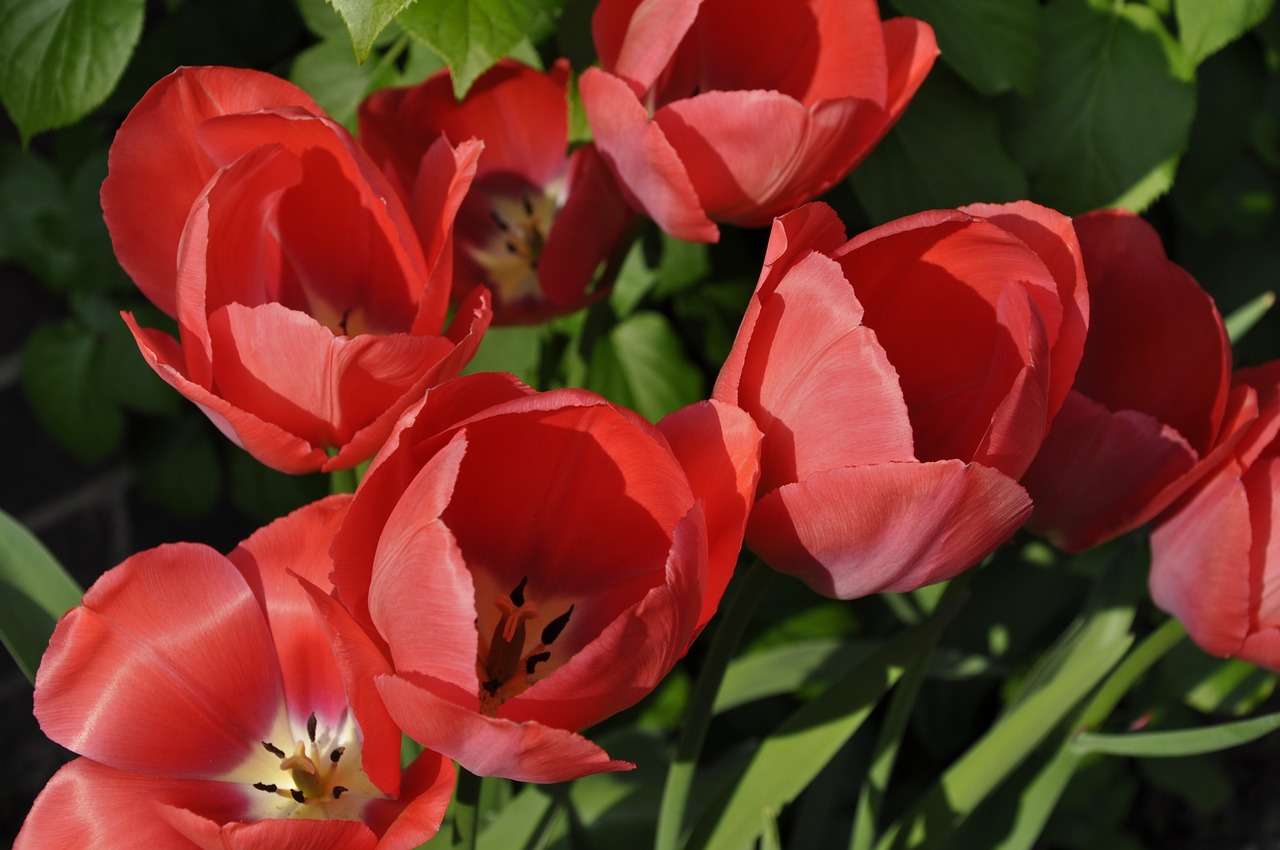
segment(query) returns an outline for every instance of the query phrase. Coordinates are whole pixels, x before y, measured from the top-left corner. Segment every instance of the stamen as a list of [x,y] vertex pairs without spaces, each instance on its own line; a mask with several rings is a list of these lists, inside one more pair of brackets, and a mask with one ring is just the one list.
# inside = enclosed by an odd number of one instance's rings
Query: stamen
[[493,678],[481,683],[481,687],[491,696],[495,696],[501,684],[500,680],[496,678]]
[[545,645],[551,645],[559,636],[565,628],[574,609],[573,604],[565,613],[548,623],[544,628],[541,635],[541,642]]
[[278,790],[276,785],[259,782],[255,782],[253,785],[254,788],[260,790],[270,793],[274,793]]
[[270,753],[282,759],[286,757],[286,753],[270,743],[262,740],[261,744]]
[[536,665],[550,659],[551,652],[547,651],[543,651],[529,656],[526,662],[526,674],[530,676],[534,674]]
[[296,789],[292,789],[290,793],[294,800],[299,803],[306,803],[306,798],[302,791]]
[[518,254],[518,249],[515,243],[507,239],[504,244],[509,253],[514,254]]
[[344,792],[348,791],[347,787],[335,785],[332,790],[332,795],[335,800],[339,799]]
[[527,216],[532,217],[534,214],[534,209],[527,193],[522,195],[522,204]]
[[509,230],[510,226],[507,221],[503,218],[495,211],[491,209],[490,214],[492,219],[499,228],[501,230],[505,232]]
[[337,764],[345,752],[345,747],[339,747],[330,753],[330,760],[332,764]]
[[529,578],[525,575],[515,589],[513,589],[509,595],[511,602],[517,607],[523,606],[525,602],[524,595],[524,591]]
[[310,715],[307,721],[307,730],[309,739],[312,743],[316,743],[317,719],[313,711]]

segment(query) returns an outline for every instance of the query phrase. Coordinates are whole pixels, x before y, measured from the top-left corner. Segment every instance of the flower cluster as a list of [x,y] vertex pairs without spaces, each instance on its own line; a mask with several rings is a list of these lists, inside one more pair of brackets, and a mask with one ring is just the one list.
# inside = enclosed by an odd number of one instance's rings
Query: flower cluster
[[[140,552],[103,576],[59,623],[36,680],[35,712],[48,736],[81,755],[55,775],[30,814],[16,847],[416,847],[437,832],[454,786],[454,762],[473,774],[549,783],[629,767],[580,733],[644,698],[672,670],[716,612],[744,547],[826,597],[849,599],[943,582],[978,563],[1026,524],[1066,550],[1088,548],[1154,521],[1151,593],[1207,650],[1280,668],[1280,366],[1236,371],[1221,317],[1198,283],[1166,258],[1156,233],[1135,214],[1110,210],[1071,218],[1030,201],[921,212],[849,237],[832,208],[810,200],[842,180],[901,115],[938,54],[932,31],[915,19],[880,20],[875,1],[601,0],[592,23],[601,65],[580,75],[581,101],[595,141],[569,145],[569,63],[541,71],[504,59],[458,101],[446,71],[413,88],[375,92],[360,106],[357,140],[296,87],[261,72],[187,67],[156,83],[119,128],[101,201],[117,257],[145,295],[176,322],[177,337],[125,318],[147,363],[258,461],[288,473],[348,469],[371,460],[355,494],[331,496],[269,524],[226,556],[192,543]],[[491,323],[535,323],[598,303],[608,292],[609,274],[645,216],[677,239],[716,241],[721,225],[772,226],[758,281],[711,395],[655,423],[582,389],[535,390],[507,373],[461,374]],[[425,748],[403,769],[402,734]]]

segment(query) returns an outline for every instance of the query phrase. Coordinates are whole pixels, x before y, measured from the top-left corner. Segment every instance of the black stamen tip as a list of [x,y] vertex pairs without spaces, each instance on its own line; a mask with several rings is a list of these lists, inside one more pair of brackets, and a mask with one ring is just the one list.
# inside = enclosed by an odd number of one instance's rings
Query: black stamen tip
[[306,799],[302,791],[295,789],[291,789],[290,793],[294,800],[299,803],[305,803]]
[[270,793],[275,793],[278,787],[274,784],[270,784],[259,782],[255,782],[252,786],[256,789]]
[[528,577],[526,576],[521,579],[519,584],[510,592],[509,597],[512,603],[518,607],[523,606],[525,602],[524,591],[528,581]]
[[348,792],[346,791],[350,790],[343,786],[334,786],[332,790],[332,795],[335,800],[339,799],[343,793]]
[[317,719],[314,713],[312,713],[307,720],[307,730],[309,739],[313,744],[316,741]]
[[531,202],[527,194],[522,196],[522,204],[526,214],[531,217],[534,215],[534,210]]
[[491,696],[494,696],[499,688],[501,683],[498,679],[494,678],[481,683],[481,687]]
[[331,762],[335,764],[339,762],[345,751],[345,747],[337,747],[330,755]]
[[504,244],[509,253],[515,254],[518,253],[518,249],[515,243],[507,239]]
[[572,604],[569,609],[563,614],[550,622],[544,628],[541,635],[541,642],[545,645],[551,645],[559,636],[565,628],[574,609]]
[[280,758],[285,758],[285,753],[281,750],[270,743],[265,741],[261,742],[261,744],[267,751]]
[[530,655],[526,662],[526,674],[531,675],[535,672],[535,668],[537,664],[549,660],[550,656],[550,651],[546,651]]
[[509,230],[509,224],[495,211],[490,211],[490,215],[492,219],[499,228],[500,230],[505,231]]

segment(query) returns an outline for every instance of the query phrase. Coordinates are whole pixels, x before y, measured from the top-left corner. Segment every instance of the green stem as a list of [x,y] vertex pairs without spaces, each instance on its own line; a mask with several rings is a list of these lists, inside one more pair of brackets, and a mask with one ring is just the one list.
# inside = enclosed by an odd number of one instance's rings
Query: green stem
[[1133,685],[1145,672],[1187,635],[1185,629],[1178,619],[1170,618],[1125,657],[1100,687],[1094,697],[1080,715],[1076,727],[1076,731],[1084,731],[1095,727],[1103,722]]
[[459,767],[452,810],[453,814],[453,847],[463,850],[476,850],[479,832],[481,787],[482,778],[471,773],[463,768]]
[[741,583],[721,613],[684,717],[684,723],[668,773],[658,816],[655,850],[675,850],[679,844],[694,774],[713,711],[714,703],[728,665],[736,650],[755,609],[765,593],[774,573],[758,558],[749,567]]
[[347,494],[356,492],[357,480],[355,469],[342,469],[340,470],[335,470],[329,473],[329,491],[331,495],[336,494]]

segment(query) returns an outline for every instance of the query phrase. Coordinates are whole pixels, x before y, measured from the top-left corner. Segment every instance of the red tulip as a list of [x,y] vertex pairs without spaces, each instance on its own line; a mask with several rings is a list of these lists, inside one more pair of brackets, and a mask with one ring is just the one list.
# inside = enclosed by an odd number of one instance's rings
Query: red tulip
[[15,844],[15,850],[148,847],[311,848],[319,846],[387,850],[416,847],[437,832],[454,785],[453,764],[427,750],[401,775],[399,738],[370,743],[349,707],[342,678],[322,624],[296,576],[328,589],[328,547],[351,499],[343,495],[310,505],[254,534],[227,557],[198,544],[172,544],[137,554],[101,577],[57,627],[36,678],[35,713],[47,735],[82,756],[62,768],[39,796]]
[[1075,383],[1024,481],[1036,505],[1030,525],[1067,550],[1084,550],[1144,524],[1165,508],[1214,462],[1208,455],[1218,444],[1224,423],[1242,416],[1243,396],[1238,392],[1229,400],[1231,353],[1223,322],[1212,300],[1189,274],[1166,258],[1157,233],[1137,215],[1113,209],[1075,219],[1087,273],[1091,307],[1090,330]]
[[589,291],[597,269],[609,258],[634,216],[592,144],[568,153],[567,62],[560,60],[547,74],[505,59],[478,77],[462,102],[456,101],[449,72],[444,69],[414,88],[379,90],[360,105],[360,138],[376,162],[381,163],[413,211],[417,194],[431,188],[418,180],[428,149],[442,135],[453,141],[476,137],[485,143],[471,191],[463,198],[455,229],[455,299],[482,283],[493,292],[495,323],[535,322],[574,311],[605,293]]
[[423,179],[436,190],[419,195],[420,246],[403,206],[365,153],[300,90],[267,74],[231,68],[183,68],[153,86],[126,119],[112,146],[101,200],[117,256],[147,297],[178,321],[180,341],[125,317],[144,356],[160,376],[199,406],[221,430],[265,464],[290,473],[351,467],[374,454],[403,410],[432,384],[455,375],[471,356],[489,320],[487,294],[479,292],[463,305],[447,335],[441,337],[451,277],[452,217],[468,185],[481,145],[433,146]]
[[1198,645],[1214,655],[1235,657],[1280,671],[1280,405],[1280,360],[1259,368],[1239,370],[1233,382],[1233,394],[1240,390],[1248,400],[1243,406],[1253,414],[1231,425],[1231,450],[1158,523],[1151,535],[1152,559],[1149,585],[1155,603],[1178,618]]
[[916,214],[874,229],[848,241],[836,215],[823,204],[810,204],[775,221],[762,275],[712,397],[738,405],[753,416],[764,434],[760,485],[747,530],[747,544],[774,568],[796,575],[821,594],[841,598],[914,588],[951,577],[977,561],[1015,531],[1032,509],[1029,497],[1017,482],[1033,456],[1079,362],[1087,315],[1084,280],[1069,219],[1028,202]]
[[733,570],[757,472],[759,433],[745,413],[721,402],[703,402],[676,412],[656,426],[581,389],[535,393],[508,375],[484,373],[458,379],[431,390],[422,406],[408,413],[358,489],[348,518],[333,546],[338,603],[321,596],[352,682],[372,683],[383,706],[364,702],[369,727],[398,726],[426,746],[450,756],[471,772],[537,782],[561,781],[596,772],[629,768],[575,733],[637,702],[661,681],[713,613]]
[[692,241],[717,241],[717,221],[756,227],[824,192],[849,173],[896,122],[933,64],[938,51],[931,27],[910,17],[881,22],[875,0],[778,2],[763,0],[602,0],[593,17],[593,33],[603,69],[588,69],[579,80],[583,101],[598,148],[636,205],[673,236]]

